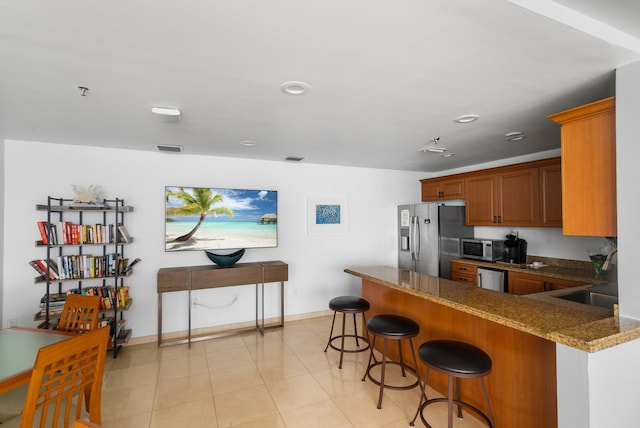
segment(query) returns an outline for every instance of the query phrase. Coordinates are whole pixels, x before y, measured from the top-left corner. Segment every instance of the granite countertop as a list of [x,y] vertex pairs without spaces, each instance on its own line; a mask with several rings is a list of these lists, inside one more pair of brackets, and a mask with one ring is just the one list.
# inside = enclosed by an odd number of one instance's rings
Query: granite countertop
[[546,293],[528,296],[517,296],[485,289],[449,280],[387,266],[373,266],[369,267],[347,268],[344,271],[355,276],[414,295],[548,340],[588,352],[594,352],[626,342],[640,338],[640,321],[614,316],[613,311],[558,299]]

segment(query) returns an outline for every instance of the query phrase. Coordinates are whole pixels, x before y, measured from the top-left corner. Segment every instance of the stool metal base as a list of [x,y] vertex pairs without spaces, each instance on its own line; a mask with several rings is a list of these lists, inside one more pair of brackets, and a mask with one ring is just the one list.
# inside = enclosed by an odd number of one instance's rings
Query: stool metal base
[[[376,336],[374,333],[371,348],[369,360],[366,372],[361,380],[364,382],[367,377],[376,385],[380,386],[379,398],[377,408],[381,409],[383,394],[383,389],[406,390],[412,389],[420,385],[420,377],[417,368],[417,361],[414,347],[412,337],[395,338],[398,342],[398,346],[400,361],[387,361],[387,341],[390,336],[383,336],[383,341],[382,360],[378,361],[375,356],[373,351],[375,346]],[[409,385],[391,385],[385,382],[386,364],[396,365],[400,367],[402,372],[402,376],[406,378],[406,371],[410,372],[416,377],[416,381]],[[406,339],[410,341],[411,353],[413,358],[414,368],[403,361],[403,357],[401,339]],[[370,372],[375,367],[382,366],[380,380],[375,379]]]
[[[421,385],[422,392],[420,402],[416,414],[410,423],[410,426],[414,426],[415,420],[419,416],[424,425],[428,428],[433,427],[427,422],[423,412],[427,406],[435,403],[444,402],[448,402],[448,428],[453,428],[453,409],[454,403],[457,407],[457,414],[458,418],[463,419],[461,408],[468,409],[484,420],[490,428],[495,428],[493,417],[483,376],[472,376],[479,377],[487,406],[488,410],[488,416],[478,408],[461,400],[460,385],[460,377],[451,375],[448,375],[448,396],[430,399],[426,396],[426,390],[429,371],[429,367],[427,364],[424,381]],[[454,378],[456,385],[456,399],[453,398],[454,391],[453,384]]]
[[[457,404],[458,408],[463,407],[474,412],[474,413],[480,417],[487,423],[489,427],[494,428],[494,424],[482,411],[475,407],[469,404],[456,399],[451,400],[449,412],[450,416],[452,413],[452,408],[453,404]],[[424,409],[429,405],[439,402],[449,402],[448,397],[438,398],[430,399],[424,402],[423,403],[418,411],[420,418],[424,425],[428,428],[433,428],[426,420],[423,413]],[[415,420],[410,423],[410,426],[414,426]],[[458,418],[462,419],[462,415],[458,415]],[[449,427],[453,427],[450,424]]]
[[[326,353],[329,347],[340,352],[339,370],[342,368],[343,358],[343,353],[356,353],[366,351],[369,347],[369,339],[357,333],[356,312],[353,312],[354,334],[345,334],[346,318],[346,312],[342,312],[343,316],[342,323],[342,334],[333,336],[333,333],[336,315],[338,311],[334,311],[333,319],[329,339],[324,351]],[[345,338],[348,337],[355,338],[356,345],[357,349],[345,349]],[[341,345],[339,348],[333,344],[333,340],[341,339]],[[366,323],[366,318],[364,312],[361,312],[363,317],[363,322]],[[360,340],[364,342],[366,346],[361,348],[360,345]]]

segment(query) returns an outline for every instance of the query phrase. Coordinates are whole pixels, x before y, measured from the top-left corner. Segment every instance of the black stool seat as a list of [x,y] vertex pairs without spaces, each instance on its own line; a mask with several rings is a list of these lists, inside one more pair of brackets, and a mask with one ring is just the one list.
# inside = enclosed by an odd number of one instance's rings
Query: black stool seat
[[[325,348],[324,353],[330,347],[340,352],[339,369],[343,368],[342,367],[344,352],[351,353],[363,352],[369,348],[369,341],[368,336],[366,337],[359,335],[356,322],[356,314],[361,313],[363,318],[363,322],[366,323],[366,319],[365,312],[370,309],[370,305],[368,301],[360,297],[352,296],[339,296],[330,300],[329,304],[329,308],[334,311],[332,324],[328,342]],[[342,321],[342,331],[340,335],[333,336],[334,327],[336,315],[339,312],[343,314]],[[346,334],[346,314],[353,314],[354,334]],[[355,338],[355,347],[351,349],[345,348],[345,338]],[[340,347],[333,344],[335,339],[341,339]],[[360,347],[360,339],[367,345]]]
[[483,375],[489,373],[492,367],[492,360],[484,351],[472,345],[463,342],[448,340],[434,340],[421,345],[419,349],[419,357],[433,368],[446,372],[456,373],[459,377]]
[[[495,426],[483,377],[490,373],[492,368],[492,360],[484,351],[473,345],[459,341],[447,340],[433,340],[422,344],[418,351],[420,359],[427,365],[423,384],[421,385],[422,393],[417,412],[410,424],[412,427],[418,414],[426,427],[432,428],[427,422],[423,412],[428,405],[440,402],[448,402],[448,427],[453,428],[453,403],[457,405],[457,418],[462,418],[462,407],[474,412],[492,428]],[[476,378],[480,379],[487,407],[487,415],[472,405],[461,400],[460,378]],[[430,368],[448,375],[448,397],[428,399],[426,395],[426,388]],[[452,397],[454,393],[453,383],[454,379],[456,398]]]
[[[382,314],[371,317],[366,323],[367,331],[373,336],[368,366],[362,380],[363,382],[368,377],[373,383],[380,386],[377,409],[381,409],[384,388],[400,390],[411,389],[417,387],[420,383],[417,361],[415,350],[413,343],[413,338],[419,334],[419,324],[412,320],[403,316],[388,314]],[[416,378],[415,382],[408,385],[395,385],[385,382],[385,373],[386,367],[389,364],[399,366],[403,377],[406,377],[406,371],[411,372]],[[399,361],[391,361],[387,360],[387,340],[396,340],[398,344]],[[403,359],[402,342],[405,339],[409,340],[413,362],[413,366],[405,363]],[[377,361],[373,351],[376,339],[379,335],[383,339],[382,350],[382,361]],[[381,366],[380,379],[377,379],[372,376],[371,371],[375,366]]]
[[392,336],[400,338],[413,337],[417,336],[419,332],[419,325],[411,319],[396,315],[383,314],[372,317],[367,322],[367,328],[369,331],[382,336]]
[[368,301],[362,298],[354,296],[341,296],[332,299],[329,303],[329,308],[334,311],[343,312],[362,312],[370,310],[370,305]]

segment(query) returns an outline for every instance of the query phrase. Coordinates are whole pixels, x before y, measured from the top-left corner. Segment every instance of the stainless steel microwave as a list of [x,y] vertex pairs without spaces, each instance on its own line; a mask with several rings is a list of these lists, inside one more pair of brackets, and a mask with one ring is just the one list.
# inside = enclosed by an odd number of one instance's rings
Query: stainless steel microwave
[[500,260],[504,260],[505,250],[504,241],[491,239],[469,238],[461,238],[462,253],[462,257],[465,258],[480,260],[492,262]]

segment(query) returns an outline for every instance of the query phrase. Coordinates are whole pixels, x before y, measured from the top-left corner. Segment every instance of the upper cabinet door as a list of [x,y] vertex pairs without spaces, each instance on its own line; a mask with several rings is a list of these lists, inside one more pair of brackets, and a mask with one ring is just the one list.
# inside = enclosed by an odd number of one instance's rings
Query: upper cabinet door
[[534,167],[524,169],[520,168],[498,174],[499,198],[499,207],[500,223],[506,226],[514,226],[531,227],[539,225],[539,191],[538,168]]
[[612,97],[550,116],[548,117],[561,125],[563,206],[563,234],[568,235],[595,236],[617,236],[616,172],[615,113],[615,98]]
[[543,166],[539,167],[540,205],[540,226],[547,227],[562,227],[562,206],[561,165],[559,157],[549,161],[545,161]]
[[471,175],[465,179],[465,186],[466,206],[465,210],[466,220],[466,224],[470,226],[494,226],[499,224],[501,219],[498,213],[498,196],[497,175],[493,173],[491,174],[485,174]]
[[453,178],[441,179],[437,178],[431,179],[425,179],[421,180],[422,190],[422,201],[432,201],[458,199],[464,199],[464,178],[460,177],[458,178]]

